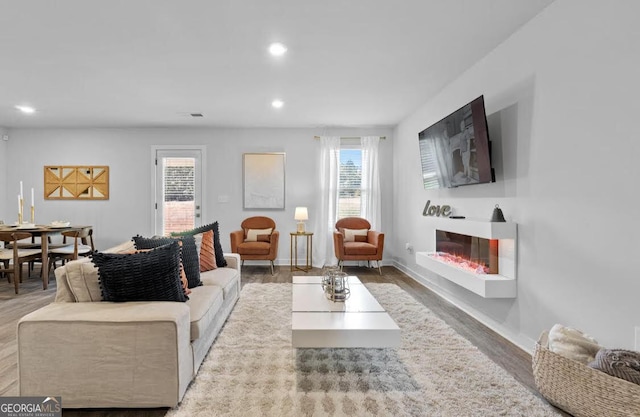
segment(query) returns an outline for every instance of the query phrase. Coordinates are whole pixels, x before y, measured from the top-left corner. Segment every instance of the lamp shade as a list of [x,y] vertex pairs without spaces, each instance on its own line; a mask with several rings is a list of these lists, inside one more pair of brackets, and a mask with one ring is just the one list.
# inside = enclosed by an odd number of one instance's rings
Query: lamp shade
[[296,207],[295,212],[294,219],[300,221],[308,220],[308,212],[307,207]]

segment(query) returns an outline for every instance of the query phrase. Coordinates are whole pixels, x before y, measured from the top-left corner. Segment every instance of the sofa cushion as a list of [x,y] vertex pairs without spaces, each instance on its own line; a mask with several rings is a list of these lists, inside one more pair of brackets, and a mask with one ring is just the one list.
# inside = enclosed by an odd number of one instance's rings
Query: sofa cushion
[[187,300],[180,279],[180,250],[177,240],[167,245],[161,246],[150,251],[131,254],[117,254],[96,252],[92,258],[93,263],[97,266],[103,300],[120,302],[131,301],[178,301],[183,302]]
[[195,340],[205,333],[215,318],[223,303],[223,291],[221,287],[210,285],[205,285],[193,289],[191,294],[187,303],[190,309],[190,317],[191,341]]
[[102,292],[100,286],[98,275],[98,269],[94,263],[92,263],[90,258],[84,258],[75,261],[69,262],[65,265],[66,273],[66,279],[71,292],[74,298],[75,302],[95,302],[102,301]]
[[70,289],[66,276],[66,271],[64,266],[56,269],[54,272],[56,279],[56,293],[54,301],[56,303],[73,303],[76,301]]
[[200,268],[199,259],[194,236],[190,235],[178,237],[162,237],[146,238],[138,235],[133,238],[137,249],[151,249],[168,244],[176,240],[180,240],[182,244],[181,258],[184,266],[190,289],[202,285],[200,278]]
[[236,269],[228,268],[218,268],[217,270],[205,272],[201,275],[204,286],[217,286],[223,289],[224,299],[237,295],[238,291],[237,287],[238,283],[238,272]]

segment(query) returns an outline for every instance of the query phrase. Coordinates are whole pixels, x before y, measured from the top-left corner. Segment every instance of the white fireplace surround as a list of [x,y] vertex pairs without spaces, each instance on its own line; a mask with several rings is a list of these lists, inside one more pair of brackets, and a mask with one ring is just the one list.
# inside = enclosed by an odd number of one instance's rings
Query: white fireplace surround
[[486,239],[498,239],[498,268],[499,274],[479,274],[463,270],[457,267],[440,261],[434,258],[432,253],[416,252],[416,263],[421,266],[485,298],[515,298],[517,289],[516,282],[517,242],[517,224],[512,222],[492,222],[485,220],[438,218],[433,218],[433,235],[435,248],[436,230],[439,230]]

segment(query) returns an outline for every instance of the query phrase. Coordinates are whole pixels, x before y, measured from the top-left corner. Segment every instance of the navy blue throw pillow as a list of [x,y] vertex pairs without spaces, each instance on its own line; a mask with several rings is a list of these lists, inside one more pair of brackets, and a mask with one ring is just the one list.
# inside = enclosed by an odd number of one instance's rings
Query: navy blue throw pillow
[[198,227],[194,229],[186,231],[173,234],[173,235],[178,236],[183,236],[194,235],[206,232],[207,231],[212,230],[214,234],[214,249],[217,267],[226,267],[227,265],[226,259],[224,257],[224,253],[220,241],[219,225],[217,221],[216,222]]
[[199,256],[196,245],[194,236],[184,236],[175,238],[169,237],[160,237],[146,238],[138,235],[133,237],[133,239],[136,249],[151,249],[174,242],[178,240],[182,241],[182,262],[188,282],[188,288],[194,288],[203,285],[200,276]]
[[184,293],[180,277],[180,248],[178,242],[172,242],[171,244],[159,247],[149,251],[130,254],[123,254],[95,252],[92,256],[92,261],[98,269],[99,280],[104,301],[122,302],[133,301],[170,301],[185,302],[188,298]]

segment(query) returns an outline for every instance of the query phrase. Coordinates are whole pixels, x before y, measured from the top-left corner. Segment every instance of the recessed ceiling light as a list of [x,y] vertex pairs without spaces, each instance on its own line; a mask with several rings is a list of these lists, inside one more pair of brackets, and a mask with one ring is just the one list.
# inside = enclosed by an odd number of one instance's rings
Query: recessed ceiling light
[[287,50],[286,46],[280,43],[272,43],[269,47],[269,51],[271,55],[276,56],[280,56],[284,55],[287,51]]
[[278,109],[283,107],[284,103],[283,101],[277,99],[272,101],[272,105],[273,107]]
[[26,114],[31,114],[35,112],[35,110],[33,107],[27,106],[16,105],[15,108]]

